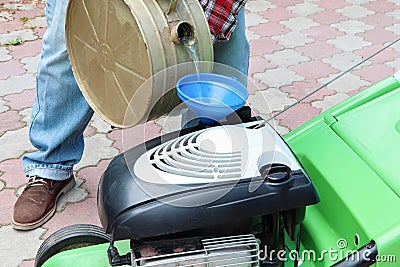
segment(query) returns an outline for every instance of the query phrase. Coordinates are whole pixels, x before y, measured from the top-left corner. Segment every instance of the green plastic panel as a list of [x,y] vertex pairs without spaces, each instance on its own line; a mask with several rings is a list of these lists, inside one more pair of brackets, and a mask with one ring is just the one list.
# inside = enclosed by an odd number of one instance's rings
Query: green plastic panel
[[397,89],[343,114],[337,116],[337,122],[331,126],[337,134],[361,157],[365,160],[368,165],[377,172],[377,173],[396,194],[400,197],[400,102],[400,89]]
[[[305,262],[300,266],[329,266],[338,260],[335,255],[339,257],[366,244],[373,239],[377,244],[379,255],[392,256],[396,258],[396,262],[378,262],[376,266],[400,266],[400,199],[398,193],[400,182],[400,174],[395,171],[400,161],[400,135],[397,129],[397,123],[400,119],[400,99],[399,92],[400,84],[395,78],[389,77],[327,111],[285,136],[286,140],[311,178],[322,200],[319,204],[308,207],[305,220],[303,224],[303,234],[302,239],[303,249],[312,250],[319,256],[326,250],[332,250],[336,252],[331,258],[328,254],[312,263]],[[390,171],[385,169],[391,165]],[[343,244],[347,245],[341,248]]]
[[[105,244],[95,245],[61,252],[55,255],[46,261],[43,265],[43,267],[61,267],[65,266],[72,267],[86,267],[90,266],[97,267],[109,267],[107,252],[109,246],[109,242]],[[130,250],[130,240],[116,241],[115,245],[118,249],[121,255],[128,253]]]

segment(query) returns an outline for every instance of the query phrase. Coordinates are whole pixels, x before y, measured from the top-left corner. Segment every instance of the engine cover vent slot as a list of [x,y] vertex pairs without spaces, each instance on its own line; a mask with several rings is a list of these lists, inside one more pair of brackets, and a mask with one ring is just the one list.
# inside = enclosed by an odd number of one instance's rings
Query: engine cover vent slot
[[137,259],[134,260],[133,266],[137,266],[156,267],[154,266],[173,267],[181,266],[190,267],[220,267],[224,266],[237,267],[254,267],[259,266],[258,256],[259,254],[259,245],[254,235],[241,235],[239,236],[235,236],[215,238],[202,240],[203,249],[191,251],[186,251],[163,255],[159,255]]
[[153,167],[168,173],[191,177],[192,178],[206,178],[211,179],[241,177],[241,167],[242,155],[241,151],[223,152],[213,151],[201,145],[198,141],[198,136],[202,133],[194,133],[172,141],[160,146],[150,155],[151,163]]

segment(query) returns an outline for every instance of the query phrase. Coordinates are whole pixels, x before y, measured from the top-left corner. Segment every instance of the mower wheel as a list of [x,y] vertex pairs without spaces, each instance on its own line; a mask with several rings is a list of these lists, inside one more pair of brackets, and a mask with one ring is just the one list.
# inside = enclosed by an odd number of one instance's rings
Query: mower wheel
[[104,232],[103,228],[95,225],[85,224],[77,224],[65,227],[55,232],[48,237],[41,245],[36,255],[35,262],[35,267],[40,267],[46,261],[51,257],[60,252],[77,248],[106,243],[111,241],[111,237]]

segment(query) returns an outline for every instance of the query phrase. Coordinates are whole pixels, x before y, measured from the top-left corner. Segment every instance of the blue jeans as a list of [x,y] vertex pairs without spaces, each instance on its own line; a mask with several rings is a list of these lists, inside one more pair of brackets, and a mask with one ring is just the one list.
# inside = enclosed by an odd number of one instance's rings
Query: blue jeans
[[[26,154],[22,160],[26,176],[36,176],[56,180],[63,180],[69,178],[73,172],[73,166],[80,161],[83,153],[84,145],[83,133],[93,114],[92,110],[81,93],[75,80],[72,72],[66,49],[65,36],[65,17],[68,0],[46,0],[46,18],[48,27],[43,37],[42,55],[39,64],[37,75],[36,96],[32,111],[29,136],[32,144],[39,150]],[[217,43],[214,49],[215,55],[215,61],[231,66],[247,74],[249,54],[249,45],[245,36],[244,9],[240,12],[239,23],[230,41],[223,43]]]

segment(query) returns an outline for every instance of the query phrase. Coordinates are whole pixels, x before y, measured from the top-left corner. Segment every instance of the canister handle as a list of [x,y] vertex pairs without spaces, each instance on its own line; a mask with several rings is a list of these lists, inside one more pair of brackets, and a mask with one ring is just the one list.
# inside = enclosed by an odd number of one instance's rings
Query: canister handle
[[178,2],[180,0],[171,0],[170,3],[169,9],[167,14],[172,13],[170,12],[175,12],[177,8]]

